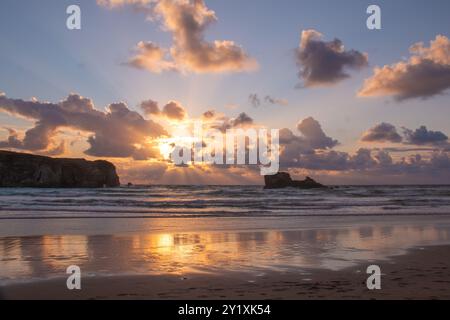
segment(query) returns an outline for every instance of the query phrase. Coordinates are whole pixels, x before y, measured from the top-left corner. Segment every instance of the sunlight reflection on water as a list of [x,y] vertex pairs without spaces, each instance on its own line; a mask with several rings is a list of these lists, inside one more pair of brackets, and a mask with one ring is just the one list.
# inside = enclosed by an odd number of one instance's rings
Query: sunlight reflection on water
[[[319,268],[336,270],[350,266],[360,261],[383,259],[391,255],[400,254],[405,249],[415,246],[450,243],[450,221],[409,224],[374,223],[349,226],[348,220],[337,224],[313,228],[305,228],[301,230],[211,231],[139,232],[126,232],[114,235],[62,235],[14,236],[0,238],[0,280],[65,276],[65,269],[72,264],[80,266],[84,273],[94,275],[129,274],[155,274],[170,273],[181,274],[193,272],[249,271]],[[147,220],[142,223],[150,224],[155,222]]]

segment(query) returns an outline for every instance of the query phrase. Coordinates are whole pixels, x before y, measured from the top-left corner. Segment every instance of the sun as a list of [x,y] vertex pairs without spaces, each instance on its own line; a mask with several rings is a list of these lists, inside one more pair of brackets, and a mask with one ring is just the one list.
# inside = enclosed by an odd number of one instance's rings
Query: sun
[[170,154],[171,154],[174,148],[172,142],[166,140],[171,140],[169,139],[160,139],[158,142],[158,148],[160,153],[165,160],[167,160],[170,158]]
[[191,148],[195,142],[195,138],[192,133],[192,123],[189,121],[178,121],[174,122],[167,122],[167,131],[171,132],[171,136],[158,139],[156,143],[162,157],[166,160],[170,159],[171,154],[176,147],[182,147]]

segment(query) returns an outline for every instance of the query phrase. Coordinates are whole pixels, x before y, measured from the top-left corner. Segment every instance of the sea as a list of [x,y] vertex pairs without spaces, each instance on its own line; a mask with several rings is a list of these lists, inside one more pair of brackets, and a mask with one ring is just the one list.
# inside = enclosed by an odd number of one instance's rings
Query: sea
[[129,218],[182,217],[251,217],[270,216],[274,217],[289,216],[398,215],[421,215],[450,214],[450,186],[338,186],[325,189],[300,190],[291,188],[266,190],[260,186],[135,186],[129,187],[94,189],[54,189],[8,188],[0,189],[0,219],[97,218],[110,218],[125,217]]

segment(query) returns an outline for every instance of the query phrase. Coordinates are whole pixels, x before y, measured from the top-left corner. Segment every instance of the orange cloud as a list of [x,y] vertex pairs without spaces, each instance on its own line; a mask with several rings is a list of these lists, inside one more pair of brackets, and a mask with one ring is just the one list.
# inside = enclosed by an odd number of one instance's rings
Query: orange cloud
[[441,94],[450,88],[450,41],[446,36],[438,35],[435,39],[431,41],[429,47],[425,47],[423,43],[417,43],[410,48],[411,56],[408,61],[403,61],[390,65],[375,68],[373,76],[365,80],[363,86],[357,94],[361,97],[386,96],[393,96],[396,100],[401,100],[413,98],[426,98]]
[[252,58],[237,44],[229,40],[217,40],[210,42],[206,41],[204,33],[211,24],[217,21],[215,12],[207,8],[203,0],[161,0],[157,1],[147,0],[97,0],[97,4],[110,8],[119,7],[125,5],[131,5],[150,12],[152,21],[156,18],[161,20],[166,30],[172,33],[173,43],[171,49],[164,49],[151,42],[140,41],[136,48],[137,53],[129,60],[129,64],[135,67],[158,73],[163,71],[176,70],[181,72],[212,73],[235,72],[252,71],[258,68],[256,60]]
[[152,72],[156,73],[160,73],[164,71],[173,70],[177,70],[175,63],[170,61],[166,60],[167,50],[161,48],[155,44],[151,42],[146,42],[140,41],[136,47],[137,54],[129,60],[128,64],[139,69],[146,69]]
[[211,43],[204,40],[204,33],[207,27],[212,23],[218,21],[215,12],[207,8],[203,0],[197,0],[193,1],[185,0],[160,0],[155,8],[155,12],[162,17],[165,27],[172,33],[174,44],[170,50],[172,56],[177,65],[182,69],[199,73],[208,72],[235,72],[252,70],[257,67],[256,61],[252,59],[244,52],[242,48],[231,41],[216,40]]

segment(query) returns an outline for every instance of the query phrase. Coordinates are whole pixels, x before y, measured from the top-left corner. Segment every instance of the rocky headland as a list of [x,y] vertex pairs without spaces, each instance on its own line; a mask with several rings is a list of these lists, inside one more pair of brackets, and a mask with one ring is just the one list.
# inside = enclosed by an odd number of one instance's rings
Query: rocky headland
[[90,161],[83,159],[59,158],[54,158],[43,156],[5,151],[0,151],[0,187],[36,187],[59,188],[88,188],[115,187],[121,185],[117,174],[115,166],[110,162],[102,160]]

